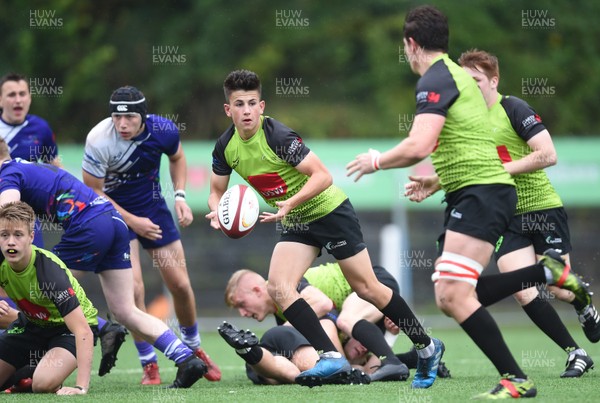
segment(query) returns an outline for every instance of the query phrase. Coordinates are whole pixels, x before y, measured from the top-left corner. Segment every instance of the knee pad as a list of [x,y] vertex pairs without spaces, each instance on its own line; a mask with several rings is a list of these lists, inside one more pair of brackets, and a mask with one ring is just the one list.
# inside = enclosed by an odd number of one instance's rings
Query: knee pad
[[440,279],[447,279],[466,282],[476,287],[478,279],[483,270],[483,266],[474,260],[461,255],[449,252],[443,252],[436,266],[434,274],[432,276],[432,280],[434,283]]

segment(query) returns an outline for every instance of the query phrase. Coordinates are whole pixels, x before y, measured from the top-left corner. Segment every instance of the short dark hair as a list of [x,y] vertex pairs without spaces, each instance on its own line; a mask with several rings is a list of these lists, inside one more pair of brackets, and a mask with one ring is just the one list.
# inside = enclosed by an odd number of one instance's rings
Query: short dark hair
[[448,52],[449,30],[447,17],[439,10],[432,6],[427,5],[417,7],[409,11],[405,19],[403,34],[405,39],[412,38],[425,50]]
[[225,98],[227,103],[232,92],[240,90],[247,91],[258,91],[260,96],[262,90],[259,76],[252,71],[242,69],[230,72],[224,81],[223,86]]
[[489,79],[495,76],[499,78],[500,77],[498,60],[496,56],[488,52],[476,49],[472,49],[463,53],[462,53],[458,60],[458,64],[462,67],[470,68],[478,71],[484,74]]
[[23,75],[18,73],[11,72],[11,73],[6,74],[0,78],[0,92],[1,94],[2,87],[5,82],[12,81],[18,82],[21,81],[25,81],[27,85],[28,91],[29,89],[29,82],[26,76]]

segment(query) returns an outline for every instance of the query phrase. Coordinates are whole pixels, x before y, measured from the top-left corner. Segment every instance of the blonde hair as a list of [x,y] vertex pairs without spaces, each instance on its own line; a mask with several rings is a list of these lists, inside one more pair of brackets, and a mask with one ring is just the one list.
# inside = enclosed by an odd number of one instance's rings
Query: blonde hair
[[6,221],[11,224],[16,225],[20,224],[25,223],[31,232],[35,231],[34,230],[35,220],[35,214],[32,208],[26,203],[22,201],[17,201],[13,202],[10,202],[0,207],[0,221],[2,220]]
[[247,274],[254,272],[248,269],[240,269],[233,273],[226,286],[225,293],[225,302],[227,306],[232,307],[234,306],[233,300],[233,296],[237,290],[242,278]]

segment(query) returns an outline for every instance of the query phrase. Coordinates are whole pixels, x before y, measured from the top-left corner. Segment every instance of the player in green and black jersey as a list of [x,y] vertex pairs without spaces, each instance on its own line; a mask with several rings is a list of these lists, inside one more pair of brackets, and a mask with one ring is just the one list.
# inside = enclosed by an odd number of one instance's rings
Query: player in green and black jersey
[[[412,70],[420,76],[416,91],[416,113],[409,136],[392,149],[383,153],[373,150],[359,155],[347,165],[348,175],[356,175],[356,179],[380,169],[412,166],[430,155],[441,187],[445,191],[447,207],[445,212],[444,233],[438,238],[441,255],[436,262],[434,274],[436,301],[441,310],[455,319],[492,362],[503,379],[499,385],[481,397],[532,397],[537,393],[533,382],[527,378],[510,352],[493,318],[478,300],[475,290],[480,274],[488,263],[497,240],[506,229],[516,209],[517,197],[514,182],[497,157],[486,104],[477,86],[471,77],[447,56],[449,31],[446,17],[434,7],[423,6],[412,9],[407,15],[404,27],[404,49]],[[538,264],[510,273],[502,273],[497,288],[507,296],[521,289],[523,283],[555,283],[574,292],[580,301],[589,301],[590,297],[584,284],[574,274],[568,274],[568,266],[554,250],[548,250]],[[418,190],[414,186],[408,189],[409,198]]]
[[[569,264],[571,247],[567,216],[560,198],[543,169],[556,163],[556,153],[551,137],[540,116],[523,100],[513,96],[506,96],[498,93],[499,73],[499,59],[485,51],[473,50],[462,54],[458,62],[476,81],[488,106],[492,128],[492,137],[505,168],[513,177],[517,186],[518,201],[516,211],[507,229],[498,242],[495,255],[499,270],[503,272],[517,270],[524,264],[534,264],[547,248],[559,249],[563,259]],[[560,377],[579,377],[593,366],[593,361],[576,343],[547,299],[540,297],[537,287],[531,287],[514,294],[517,300],[534,323],[568,354],[567,367]],[[600,341],[600,319],[593,304],[581,304],[567,290],[554,290],[559,297],[565,294],[568,300],[573,300],[586,336],[593,342]],[[482,293],[478,290],[479,299],[486,306]]]
[[[296,290],[297,283],[323,248],[335,257],[349,283],[359,296],[377,307],[383,314],[401,325],[417,349],[421,362],[427,362],[437,367],[443,351],[442,342],[429,337],[401,296],[379,282],[371,269],[372,265],[355,211],[346,195],[332,183],[332,176],[317,155],[308,148],[297,133],[274,119],[264,116],[265,101],[261,99],[260,80],[254,72],[239,70],[229,74],[224,83],[226,103],[225,112],[233,121],[233,125],[220,136],[213,151],[213,161],[208,204],[211,211],[207,216],[213,228],[219,228],[216,212],[219,199],[227,189],[231,173],[235,171],[255,189],[269,205],[277,209],[276,213],[263,212],[260,217],[262,223],[282,222],[283,229],[280,240],[274,248],[269,269],[269,292],[283,309],[286,317],[311,343],[317,350],[324,351],[318,364],[313,368],[300,374],[296,381],[307,386],[338,381],[352,369],[346,359],[341,356],[323,330],[315,313]],[[431,386],[437,375],[436,371],[424,373],[418,370],[412,386],[423,388]]]
[[[20,309],[19,317],[0,337],[0,384],[4,384],[17,369],[27,366],[37,366],[31,384],[33,392],[67,394],[85,394],[89,387],[93,353],[94,335],[97,330],[97,310],[87,298],[85,292],[63,262],[51,252],[33,246],[35,214],[29,205],[20,201],[6,204],[0,208],[0,245],[2,256],[0,267],[0,285]],[[63,382],[77,367],[78,371],[74,387],[63,386]],[[0,315],[4,315],[6,306],[1,306]]]

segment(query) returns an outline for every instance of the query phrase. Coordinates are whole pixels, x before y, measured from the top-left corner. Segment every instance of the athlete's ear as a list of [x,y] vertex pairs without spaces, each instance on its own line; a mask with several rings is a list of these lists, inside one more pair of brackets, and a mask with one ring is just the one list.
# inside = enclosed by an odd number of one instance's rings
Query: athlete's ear
[[229,117],[231,117],[230,105],[228,104],[224,104],[224,108],[225,114]]
[[499,78],[497,76],[493,76],[490,80],[490,85],[491,89],[496,90],[498,86]]

